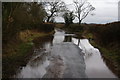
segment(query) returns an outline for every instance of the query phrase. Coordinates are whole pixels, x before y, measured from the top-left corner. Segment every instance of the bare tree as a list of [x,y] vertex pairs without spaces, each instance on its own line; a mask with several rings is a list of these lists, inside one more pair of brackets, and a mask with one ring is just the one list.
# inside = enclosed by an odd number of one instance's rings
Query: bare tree
[[47,2],[47,4],[45,4],[45,6],[47,14],[46,21],[49,22],[50,22],[50,21],[53,17],[57,16],[59,12],[65,11],[66,9],[65,3],[62,1],[56,0],[53,2]]
[[88,0],[75,0],[74,2],[73,0],[75,7],[76,17],[78,18],[79,22],[80,25],[82,21],[82,20],[86,18],[89,13],[94,10],[96,9],[88,2],[86,1]]

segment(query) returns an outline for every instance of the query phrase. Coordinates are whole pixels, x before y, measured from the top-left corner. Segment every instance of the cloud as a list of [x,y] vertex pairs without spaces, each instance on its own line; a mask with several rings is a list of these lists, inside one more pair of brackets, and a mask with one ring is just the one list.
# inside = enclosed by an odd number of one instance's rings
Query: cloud
[[[89,14],[83,22],[90,23],[106,23],[113,22],[118,20],[118,7],[117,3],[118,5],[118,0],[87,0],[96,8],[95,12],[94,10],[95,16],[90,16]],[[71,4],[73,0],[62,0],[64,1],[68,4]],[[67,7],[71,10],[75,10],[74,9],[73,7],[75,7],[71,5]],[[62,19],[57,19],[58,21],[56,22],[60,22],[63,21],[61,22],[65,21],[61,18]],[[74,22],[78,22],[78,21],[77,17],[74,21]]]

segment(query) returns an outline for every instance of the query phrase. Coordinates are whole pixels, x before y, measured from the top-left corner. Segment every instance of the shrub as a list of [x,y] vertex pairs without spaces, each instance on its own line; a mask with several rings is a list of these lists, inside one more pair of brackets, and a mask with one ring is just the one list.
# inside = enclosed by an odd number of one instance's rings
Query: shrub
[[89,26],[89,30],[88,28],[89,32],[92,32],[93,33],[95,37],[97,42],[102,45],[108,45],[113,42],[120,43],[120,22],[114,22],[116,23],[111,23],[103,25],[99,25]]
[[43,24],[39,24],[35,27],[40,31],[47,32],[50,32],[54,30],[55,24],[51,23],[44,23]]
[[83,31],[83,26],[82,26],[78,24],[72,24],[68,26],[68,29],[71,31],[75,32],[79,32]]

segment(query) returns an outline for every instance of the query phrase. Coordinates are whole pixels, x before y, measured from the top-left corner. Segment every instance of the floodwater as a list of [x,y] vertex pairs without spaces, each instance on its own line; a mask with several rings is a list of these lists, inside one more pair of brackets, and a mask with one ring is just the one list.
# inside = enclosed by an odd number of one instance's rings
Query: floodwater
[[[89,43],[88,39],[78,39],[73,37],[76,35],[72,34],[67,34],[62,30],[56,29],[55,32],[54,36],[41,37],[36,39],[33,41],[35,44],[34,50],[34,54],[31,59],[26,66],[21,66],[17,73],[14,77],[19,78],[87,78],[117,78],[117,76],[108,68],[103,59],[101,55],[99,50],[95,48]],[[69,52],[70,47],[71,48],[73,48],[73,52]],[[76,51],[78,51],[82,54],[76,54]],[[76,48],[76,44],[77,45],[79,49]],[[72,54],[68,54],[70,53],[74,53],[74,55]],[[62,52],[64,51],[65,53],[63,54]],[[62,47],[58,46],[61,45],[62,45]]]

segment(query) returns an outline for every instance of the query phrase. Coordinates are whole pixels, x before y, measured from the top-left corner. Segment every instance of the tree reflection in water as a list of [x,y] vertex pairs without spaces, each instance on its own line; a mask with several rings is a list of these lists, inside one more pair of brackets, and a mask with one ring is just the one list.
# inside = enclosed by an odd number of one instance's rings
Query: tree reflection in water
[[70,35],[66,36],[65,35],[64,42],[72,42],[72,36],[68,36]]

